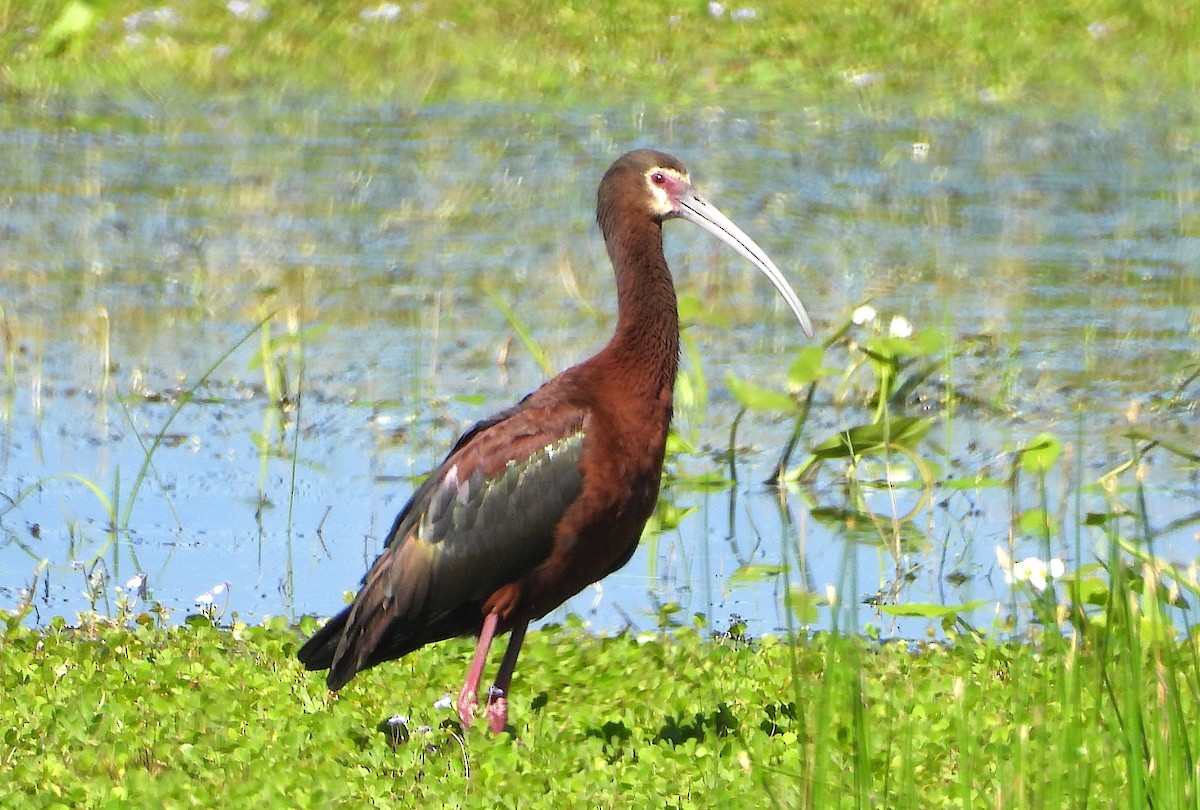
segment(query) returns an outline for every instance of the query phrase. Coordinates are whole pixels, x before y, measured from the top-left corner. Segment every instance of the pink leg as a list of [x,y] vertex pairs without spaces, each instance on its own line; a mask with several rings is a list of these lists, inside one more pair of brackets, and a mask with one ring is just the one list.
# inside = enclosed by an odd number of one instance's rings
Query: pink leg
[[528,624],[528,622],[522,622],[513,628],[504,657],[494,683],[489,692],[488,702],[485,712],[490,730],[494,733],[501,733],[507,725],[507,695]]
[[470,667],[463,687],[458,698],[457,709],[464,731],[471,726],[478,701],[478,688],[484,666],[496,630],[498,615],[490,612],[485,618]]

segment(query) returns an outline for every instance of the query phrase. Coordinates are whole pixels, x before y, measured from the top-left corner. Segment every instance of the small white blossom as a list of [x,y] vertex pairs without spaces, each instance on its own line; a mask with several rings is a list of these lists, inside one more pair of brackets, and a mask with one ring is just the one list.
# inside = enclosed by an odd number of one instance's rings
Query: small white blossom
[[176,27],[181,23],[182,19],[178,12],[168,6],[163,6],[156,8],[146,8],[128,15],[123,20],[124,27],[127,33],[131,34],[146,26],[154,24],[164,27]]
[[722,17],[725,13],[725,8],[723,4],[714,0],[710,0],[707,7],[711,17],[716,18]]
[[857,325],[862,325],[872,322],[877,316],[877,312],[870,304],[864,304],[854,310],[851,317],[853,323]]
[[910,321],[902,315],[895,315],[892,319],[889,325],[889,334],[894,337],[903,338],[907,338],[911,336],[913,332],[913,327]]
[[268,14],[267,8],[261,4],[252,0],[228,0],[226,4],[227,10],[236,18],[253,22],[261,22],[267,18]]
[[757,10],[753,8],[740,8],[733,11],[730,18],[737,20],[753,20],[758,18],[759,14]]
[[827,583],[825,587],[826,597],[828,604],[831,606],[835,605],[837,601],[837,594],[836,589],[833,584]]
[[433,704],[433,708],[439,710],[452,708],[454,704],[451,694],[446,693]]
[[382,2],[377,7],[364,9],[359,13],[359,19],[365,22],[377,21],[386,22],[393,22],[398,19],[401,13],[401,8],[398,4],[390,2]]
[[883,82],[884,76],[881,72],[852,70],[848,70],[841,73],[842,79],[848,84],[854,87],[864,88]]
[[1016,584],[1027,582],[1036,592],[1045,591],[1049,581],[1047,576],[1057,579],[1065,574],[1065,564],[1060,558],[1052,558],[1048,562],[1036,557],[1030,557],[1014,562],[1003,547],[996,546],[997,560],[1003,572],[1006,584]]
[[136,590],[141,588],[144,583],[146,578],[144,574],[137,574],[126,581],[125,586],[126,590]]
[[195,598],[194,602],[198,605],[207,606],[212,604],[214,600],[214,595],[210,592],[205,592]]

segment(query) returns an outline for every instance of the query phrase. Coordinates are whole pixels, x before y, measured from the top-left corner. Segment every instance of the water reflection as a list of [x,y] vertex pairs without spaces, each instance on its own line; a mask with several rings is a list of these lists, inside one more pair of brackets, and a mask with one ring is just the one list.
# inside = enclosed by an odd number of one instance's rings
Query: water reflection
[[[0,517],[0,606],[11,607],[36,583],[36,622],[115,599],[112,589],[144,571],[147,594],[183,614],[216,584],[229,582],[227,610],[245,615],[334,611],[343,590],[353,588],[413,484],[467,424],[534,388],[544,377],[488,294],[509,300],[557,369],[588,355],[607,339],[616,305],[606,256],[591,220],[596,181],[612,156],[634,145],[655,144],[684,156],[699,184],[767,248],[806,298],[826,338],[863,299],[922,328],[942,327],[963,350],[907,406],[936,420],[926,445],[940,483],[978,475],[1009,482],[1015,450],[1049,429],[1070,445],[1047,482],[1057,527],[1051,552],[1077,564],[1093,559],[1100,533],[1080,520],[1127,496],[1077,490],[1129,458],[1126,409],[1138,402],[1140,427],[1194,452],[1200,444],[1192,379],[1200,321],[1200,162],[1194,142],[1169,120],[1044,122],[1017,117],[945,122],[707,112],[671,118],[448,108],[417,111],[319,104],[273,109],[237,101],[191,108],[106,105],[0,111],[0,158],[7,167],[0,203],[0,284],[5,372],[0,388],[0,495],[20,500]],[[1041,553],[1041,541],[1014,531],[1014,517],[1037,506],[1038,482],[944,488],[928,499],[917,489],[869,489],[863,512],[836,463],[782,493],[764,486],[793,427],[785,417],[751,411],[738,425],[734,488],[726,450],[738,407],[722,383],[726,370],[776,388],[804,339],[764,284],[729,269],[736,258],[684,228],[671,228],[667,246],[683,292],[703,302],[687,333],[701,363],[686,355],[677,426],[694,450],[675,461],[655,535],[626,568],[566,606],[601,628],[649,627],[703,613],[718,628],[744,619],[752,635],[808,622],[919,635],[929,622],[879,613],[879,602],[963,604],[1009,598],[993,550],[1014,538],[1019,555]],[[1156,553],[1185,565],[1194,562],[1200,498],[1194,467],[1160,450],[1142,466]],[[851,386],[821,388],[799,446],[804,449],[871,416]],[[961,397],[950,414],[936,400],[951,386]],[[861,516],[903,514],[919,506],[911,521],[863,520]],[[987,625],[992,607],[970,615]],[[273,313],[269,334],[254,325]]]

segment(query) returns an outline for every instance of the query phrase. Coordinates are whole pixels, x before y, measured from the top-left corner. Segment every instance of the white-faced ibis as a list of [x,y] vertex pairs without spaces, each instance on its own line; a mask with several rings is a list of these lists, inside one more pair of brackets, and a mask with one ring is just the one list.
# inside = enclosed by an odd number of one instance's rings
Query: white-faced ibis
[[676,217],[689,220],[723,240],[764,273],[782,295],[810,337],[813,329],[802,304],[773,262],[741,229],[695,192],[682,162],[662,152],[641,149],[621,156],[604,175],[598,191],[597,217],[616,276],[619,316],[614,336],[596,356],[559,374],[512,407],[472,426],[396,517],[381,554],[366,575],[353,603],[331,620],[298,651],[299,660],[310,670],[328,669],[327,686],[337,691],[360,671],[446,638],[478,634],[479,641],[456,707],[464,727],[470,725],[477,707],[479,682],[493,636],[511,630],[511,638],[485,707],[490,729],[499,733],[507,723],[507,693],[527,625],[629,561],[658,496],[679,354],[679,327],[675,289],[663,252],[662,222]]

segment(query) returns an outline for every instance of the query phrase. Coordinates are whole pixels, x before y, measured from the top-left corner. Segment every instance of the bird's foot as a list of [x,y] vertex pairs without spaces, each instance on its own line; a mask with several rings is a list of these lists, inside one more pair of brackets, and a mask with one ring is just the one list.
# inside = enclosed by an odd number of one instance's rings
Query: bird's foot
[[464,686],[463,690],[460,693],[456,706],[460,720],[461,726],[464,731],[471,727],[478,704],[478,698],[476,692],[468,686]]
[[489,691],[488,702],[485,713],[490,731],[497,734],[503,732],[507,725],[508,706],[506,696],[504,691],[493,686]]

